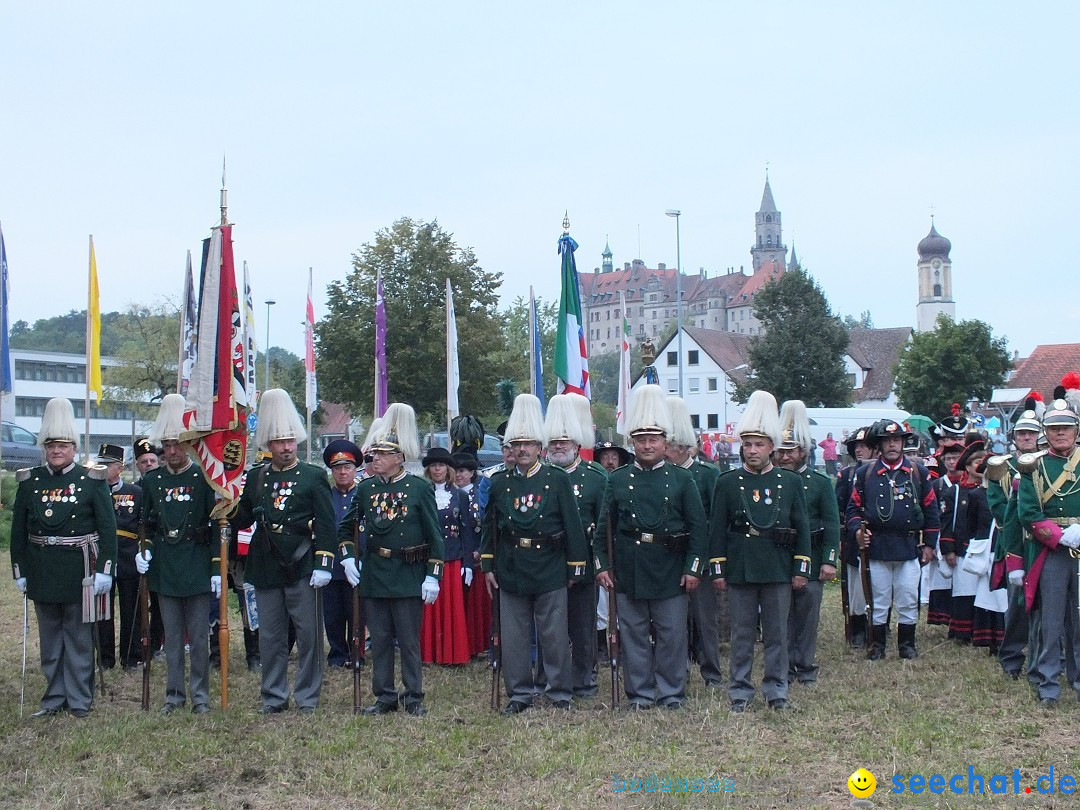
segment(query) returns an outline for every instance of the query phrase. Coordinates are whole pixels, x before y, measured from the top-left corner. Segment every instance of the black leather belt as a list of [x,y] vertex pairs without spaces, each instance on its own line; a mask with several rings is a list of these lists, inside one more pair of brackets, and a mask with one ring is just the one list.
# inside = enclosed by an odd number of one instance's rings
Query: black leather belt
[[689,532],[659,533],[632,530],[627,533],[635,542],[662,545],[673,551],[680,552],[684,551],[690,537]]
[[730,525],[732,531],[747,534],[752,537],[759,537],[770,540],[780,546],[793,547],[798,534],[795,529],[782,527],[760,528],[746,522],[736,522]]
[[288,525],[265,523],[264,527],[266,531],[272,534],[290,536],[301,536],[310,537],[312,533],[310,524]]
[[506,538],[512,545],[518,548],[539,550],[543,549],[552,548],[558,549],[562,548],[565,536],[565,532],[561,532],[557,535],[548,537],[528,537],[517,535],[507,535]]
[[381,557],[388,558],[399,558],[408,563],[423,561],[427,560],[430,548],[429,544],[422,544],[398,549],[392,549],[384,547],[372,547],[371,551]]

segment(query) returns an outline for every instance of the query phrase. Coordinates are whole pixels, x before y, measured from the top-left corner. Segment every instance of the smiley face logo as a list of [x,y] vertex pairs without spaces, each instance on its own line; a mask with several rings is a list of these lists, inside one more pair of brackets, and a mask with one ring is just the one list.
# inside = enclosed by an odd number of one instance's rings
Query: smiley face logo
[[867,798],[871,796],[876,789],[876,780],[873,774],[865,768],[860,768],[849,776],[847,784],[852,795],[857,798]]

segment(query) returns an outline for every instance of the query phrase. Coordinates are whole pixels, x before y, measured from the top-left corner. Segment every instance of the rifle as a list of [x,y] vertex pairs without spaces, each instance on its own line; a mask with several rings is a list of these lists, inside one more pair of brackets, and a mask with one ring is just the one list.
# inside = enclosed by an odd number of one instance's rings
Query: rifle
[[[147,578],[144,573],[140,578],[138,594],[138,605],[141,634],[140,646],[142,663],[142,693],[141,707],[143,711],[150,711],[150,669],[152,656],[150,648],[150,636],[149,595]],[[138,534],[139,554],[143,554],[146,549],[146,539],[145,524],[140,520]]]
[[[499,687],[499,679],[502,667],[500,594],[497,587],[491,595],[492,603],[491,643],[492,649],[492,663],[491,692],[490,703],[492,711],[499,711],[501,704],[501,695]],[[493,525],[494,535],[492,546],[492,558],[491,569],[497,573],[496,557],[499,540],[498,532]]]
[[[866,620],[868,629],[873,626],[873,615],[874,609],[871,577],[869,565],[870,561],[870,553],[869,544],[864,546],[860,543],[859,548],[861,581],[866,603]],[[869,529],[867,521],[862,521],[861,528],[864,533]],[[873,649],[873,644],[867,643],[867,657],[869,657]]]
[[[611,675],[611,686],[612,696],[611,705],[613,710],[619,706],[620,699],[619,686],[619,637],[617,607],[617,597],[613,586],[609,592],[608,605],[608,650]],[[606,521],[606,543],[609,571],[614,572],[614,555],[613,522],[610,518]]]
[[[364,647],[363,631],[361,624],[361,600],[358,585],[353,587],[351,653],[353,672],[353,704],[354,714],[359,714],[363,711],[360,662],[363,657]],[[360,564],[359,535],[359,520],[355,520],[353,528],[354,554],[358,569]]]
[[19,712],[20,719],[23,717],[25,698],[26,664],[26,655],[29,625],[28,610],[28,598],[24,591],[24,611],[22,641],[22,663],[21,682]]
[[848,567],[843,558],[843,544],[841,544],[841,573],[840,577],[841,589],[841,598],[844,626],[844,638],[846,643],[850,644],[852,637],[850,606],[847,580],[849,575]]
[[229,643],[228,594],[229,590],[228,581],[228,562],[231,539],[231,529],[227,517],[218,517],[220,544],[219,552],[220,558],[220,567],[219,571],[221,582],[219,601],[219,629],[218,634],[220,658],[221,692],[221,709],[228,710],[228,673]]

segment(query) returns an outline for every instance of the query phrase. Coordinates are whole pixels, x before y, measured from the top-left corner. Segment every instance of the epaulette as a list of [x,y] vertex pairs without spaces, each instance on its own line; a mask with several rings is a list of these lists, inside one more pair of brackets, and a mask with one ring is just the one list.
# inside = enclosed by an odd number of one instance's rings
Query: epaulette
[[30,479],[33,468],[21,468],[16,471],[16,479],[19,483]]
[[92,479],[97,480],[106,480],[107,476],[106,468],[104,465],[97,464],[87,467],[87,476]]

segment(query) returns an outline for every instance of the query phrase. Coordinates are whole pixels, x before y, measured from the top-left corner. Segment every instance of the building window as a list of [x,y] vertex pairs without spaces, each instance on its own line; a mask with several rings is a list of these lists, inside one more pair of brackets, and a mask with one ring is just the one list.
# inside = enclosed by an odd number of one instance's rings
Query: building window
[[652,318],[655,320],[657,317],[657,310],[654,309],[652,312]]
[[700,392],[700,378],[694,377],[689,377],[688,380],[688,389],[689,393],[695,394]]
[[667,351],[667,366],[672,367],[678,365],[678,357],[677,352],[673,351]]
[[607,339],[610,339],[611,337],[611,327],[607,328]]
[[696,414],[692,414],[690,417],[692,426],[696,430],[700,430],[700,417]]
[[856,387],[856,383],[857,381],[855,373],[851,373],[846,375],[850,387],[853,389]]
[[617,320],[620,316],[620,310],[618,309],[616,309],[614,313],[614,316]]
[[718,414],[707,414],[707,428],[710,430],[717,430],[719,426]]
[[708,377],[707,380],[707,390],[710,392],[714,392],[718,391],[718,378],[714,377]]
[[667,379],[667,383],[668,393],[674,395],[678,395],[678,382],[677,377],[671,377]]
[[609,320],[611,319],[611,310],[606,310],[606,319]]
[[938,284],[935,284],[933,290],[934,297],[940,298],[942,295],[942,285]]
[[657,336],[657,326],[654,324],[652,327],[652,336]]
[[639,308],[639,317],[644,317],[644,307],[642,306],[640,307]]
[[693,366],[699,365],[699,350],[688,350],[688,365]]

